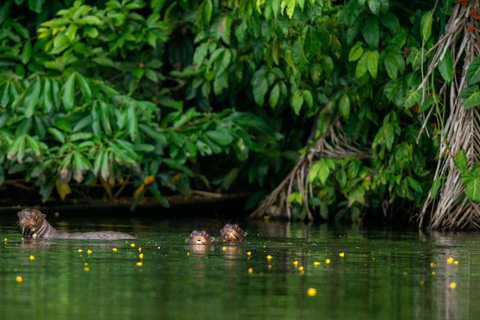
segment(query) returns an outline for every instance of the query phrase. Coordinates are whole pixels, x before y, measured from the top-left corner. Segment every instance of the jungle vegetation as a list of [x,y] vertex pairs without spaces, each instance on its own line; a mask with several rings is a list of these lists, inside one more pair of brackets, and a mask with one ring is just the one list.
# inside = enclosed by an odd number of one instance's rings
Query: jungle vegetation
[[432,228],[479,228],[480,218],[479,122],[476,108],[480,103],[479,13],[478,2],[466,0],[412,1],[372,0],[125,0],[121,1],[7,0],[0,5],[0,185],[19,180],[34,185],[43,201],[81,195],[70,194],[76,187],[103,186],[101,197],[112,199],[121,195],[134,198],[133,208],[146,197],[154,197],[164,206],[168,206],[167,194],[190,195],[194,189],[213,192],[252,191],[245,207],[256,215],[286,216],[291,219],[360,222],[370,215],[389,220],[396,215]]

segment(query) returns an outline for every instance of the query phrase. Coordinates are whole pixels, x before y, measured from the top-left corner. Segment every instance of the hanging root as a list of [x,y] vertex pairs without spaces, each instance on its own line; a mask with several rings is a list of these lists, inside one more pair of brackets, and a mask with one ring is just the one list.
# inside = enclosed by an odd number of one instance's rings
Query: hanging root
[[342,129],[340,121],[335,121],[320,137],[304,156],[302,156],[293,169],[274,191],[262,200],[258,207],[250,216],[252,218],[260,218],[266,213],[277,216],[283,216],[290,220],[292,219],[291,210],[291,204],[287,201],[291,193],[297,191],[302,195],[302,200],[305,205],[307,212],[307,219],[311,222],[314,218],[313,214],[308,206],[308,196],[313,196],[312,186],[308,183],[308,170],[312,163],[320,158],[335,158],[356,157],[360,159],[364,159],[369,158],[369,154],[361,151],[349,144]]
[[[423,99],[427,90],[429,78],[440,61],[444,58],[449,49],[453,59],[453,76],[449,88],[446,84],[441,87],[439,94],[448,93],[449,99],[450,113],[444,127],[444,131],[439,150],[439,158],[435,175],[435,180],[440,179],[443,183],[439,190],[439,198],[436,202],[436,194],[430,192],[420,214],[420,228],[427,227],[431,229],[480,229],[480,207],[466,198],[460,173],[454,163],[454,157],[459,150],[464,150],[467,156],[469,169],[475,163],[480,163],[480,113],[477,107],[466,110],[462,106],[462,100],[460,94],[467,84],[466,79],[467,68],[473,59],[480,54],[480,35],[478,30],[479,22],[471,13],[480,12],[479,1],[460,1],[454,8],[446,29],[445,34],[429,52],[436,51],[420,86],[423,91]],[[461,67],[462,73],[459,78],[455,71],[459,63],[464,63]],[[429,117],[425,121],[424,127]]]

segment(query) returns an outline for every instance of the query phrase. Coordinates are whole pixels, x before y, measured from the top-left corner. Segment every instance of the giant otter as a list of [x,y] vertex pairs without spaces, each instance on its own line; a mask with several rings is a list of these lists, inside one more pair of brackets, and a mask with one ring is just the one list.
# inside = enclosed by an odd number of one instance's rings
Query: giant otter
[[245,232],[236,224],[226,224],[221,230],[221,235],[223,242],[243,242],[245,239],[246,234],[247,236],[247,232]]
[[26,208],[18,213],[21,229],[22,227],[22,234],[25,238],[30,237],[30,238],[59,239],[77,239],[102,240],[136,239],[135,237],[125,233],[110,231],[91,232],[83,233],[67,233],[58,231],[49,224],[46,219],[46,215],[36,208]]
[[190,235],[189,237],[185,239],[186,244],[191,244],[198,245],[196,244],[203,245],[210,244],[214,241],[214,237],[212,237],[204,230],[200,231],[194,230]]

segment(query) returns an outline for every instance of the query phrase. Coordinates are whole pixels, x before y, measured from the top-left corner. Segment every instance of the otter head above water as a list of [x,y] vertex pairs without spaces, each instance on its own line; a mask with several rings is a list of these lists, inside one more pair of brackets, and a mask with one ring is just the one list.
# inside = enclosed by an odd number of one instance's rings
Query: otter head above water
[[226,224],[221,230],[221,235],[223,242],[243,242],[247,233],[242,230],[237,224]]
[[19,212],[18,213],[19,221],[22,231],[23,237],[29,237],[36,238],[36,232],[41,228],[45,221],[46,215],[36,208],[26,208]]
[[189,237],[184,240],[188,244],[203,245],[210,244],[214,241],[214,237],[212,237],[204,230],[200,231],[194,230],[190,235]]

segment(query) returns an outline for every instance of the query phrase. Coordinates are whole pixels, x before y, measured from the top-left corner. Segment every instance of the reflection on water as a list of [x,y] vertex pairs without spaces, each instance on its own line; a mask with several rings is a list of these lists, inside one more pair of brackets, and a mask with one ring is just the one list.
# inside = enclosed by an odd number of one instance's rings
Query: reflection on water
[[[98,220],[87,223],[51,223],[65,231],[91,231],[95,229],[114,229],[137,234],[134,247],[126,241],[105,242],[60,240],[22,240],[18,229],[13,228],[14,221],[0,219],[0,319],[154,319],[422,319],[480,319],[480,259],[478,253],[479,233],[433,233],[427,234],[348,229],[332,229],[325,226],[258,221],[242,224],[242,228],[249,233],[244,244],[227,245],[217,241],[212,245],[184,245],[184,239],[193,229],[202,228],[216,236],[225,221],[200,220],[188,221],[163,220],[159,222],[145,221]],[[307,294],[309,287],[317,289],[315,297]],[[17,282],[16,276],[22,276],[22,282]]]

